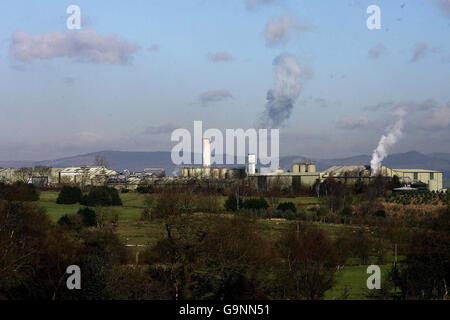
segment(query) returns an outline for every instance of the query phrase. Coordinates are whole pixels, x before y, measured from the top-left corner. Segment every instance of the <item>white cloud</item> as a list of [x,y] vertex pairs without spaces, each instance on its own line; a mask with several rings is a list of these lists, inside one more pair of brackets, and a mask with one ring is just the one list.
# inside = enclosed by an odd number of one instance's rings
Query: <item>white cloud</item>
[[214,53],[209,53],[207,56],[208,59],[213,62],[220,62],[231,61],[235,59],[232,55],[226,52],[218,52]]
[[286,15],[283,15],[278,17],[273,18],[267,22],[264,30],[263,34],[266,40],[266,46],[276,46],[282,44],[286,44],[290,39],[290,34],[292,29],[303,31],[309,28],[293,21]]
[[133,54],[141,48],[138,45],[131,43],[112,34],[104,36],[98,34],[92,30],[83,30],[78,32],[68,32],[64,33],[56,32],[47,33],[47,34],[34,35],[21,31],[14,32],[11,38],[11,44],[10,48],[12,56],[19,61],[31,63],[36,60],[43,59],[51,59],[61,57],[65,57],[79,62],[125,64],[129,63]]

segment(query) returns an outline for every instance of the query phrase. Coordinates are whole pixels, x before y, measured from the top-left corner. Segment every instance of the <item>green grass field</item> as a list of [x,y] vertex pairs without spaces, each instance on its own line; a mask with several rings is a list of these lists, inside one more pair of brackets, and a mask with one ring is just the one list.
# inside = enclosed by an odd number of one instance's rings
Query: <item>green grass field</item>
[[[109,207],[119,213],[119,222],[125,222],[136,221],[140,219],[142,210],[145,206],[144,202],[145,198],[143,195],[134,193],[120,194],[124,206],[117,206]],[[82,207],[80,204],[66,205],[57,204],[56,200],[58,196],[58,192],[47,191],[41,192],[40,196],[39,205],[45,208],[50,218],[55,222],[59,220],[63,215],[75,213]]]
[[[151,246],[164,236],[164,230],[163,225],[157,222],[146,222],[140,221],[142,211],[145,206],[145,195],[134,193],[119,194],[124,206],[115,206],[109,208],[119,214],[119,222],[117,228],[117,233],[127,245],[140,245]],[[326,299],[342,299],[344,292],[348,292],[348,299],[367,299],[367,295],[369,291],[366,286],[366,282],[368,275],[366,274],[367,266],[347,266],[342,270],[338,271],[336,285],[326,293]],[[56,200],[58,196],[58,192],[47,191],[41,192],[38,204],[46,209],[48,214],[52,221],[56,222],[62,215],[76,213],[82,206],[78,204],[70,205],[64,205],[56,204]],[[277,220],[255,220],[260,231],[266,237],[272,239],[276,239],[282,235],[287,229],[294,226],[295,221]],[[346,228],[356,228],[348,225],[317,223],[318,226],[328,232],[331,237],[335,238],[341,234]],[[317,198],[311,197],[303,197],[301,198],[282,198],[279,202],[292,202],[299,206],[305,206],[317,204]],[[382,266],[382,272],[385,273],[390,269],[389,265]],[[136,247],[131,250],[142,251],[146,247]],[[222,197],[218,200],[223,204],[226,198]]]
[[[348,300],[364,300],[368,298],[370,291],[367,287],[366,283],[367,279],[370,275],[367,272],[367,266],[347,266],[342,270],[337,271],[337,278],[336,285],[331,289],[326,292],[325,298],[331,300],[336,300],[343,299],[346,291],[347,291],[348,295]],[[382,280],[391,269],[391,265],[381,265],[380,267],[382,276]],[[383,279],[380,284],[383,288]]]

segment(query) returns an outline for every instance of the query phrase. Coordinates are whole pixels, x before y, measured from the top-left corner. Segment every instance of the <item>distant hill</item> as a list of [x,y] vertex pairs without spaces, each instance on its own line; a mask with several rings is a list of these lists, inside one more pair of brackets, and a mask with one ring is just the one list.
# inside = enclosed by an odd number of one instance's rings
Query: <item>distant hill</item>
[[[0,166],[5,168],[9,167],[13,168],[34,166],[39,165],[45,165],[55,167],[63,167],[87,165],[93,165],[96,156],[102,156],[108,159],[110,168],[119,171],[126,169],[133,171],[138,171],[148,168],[160,167],[165,169],[167,174],[170,175],[177,173],[177,167],[172,164],[170,152],[133,152],[111,151],[96,152],[57,159],[53,160],[32,162],[33,161],[0,161]],[[392,168],[412,169],[419,168],[443,171],[446,180],[445,185],[450,187],[450,153],[439,153],[425,154],[415,151],[411,151],[406,153],[394,154],[387,157],[383,163],[385,165]],[[358,155],[354,157],[330,159],[313,159],[301,156],[291,156],[281,157],[280,162],[280,167],[289,170],[294,162],[310,160],[315,162],[318,170],[322,171],[334,165],[370,165],[371,155]]]

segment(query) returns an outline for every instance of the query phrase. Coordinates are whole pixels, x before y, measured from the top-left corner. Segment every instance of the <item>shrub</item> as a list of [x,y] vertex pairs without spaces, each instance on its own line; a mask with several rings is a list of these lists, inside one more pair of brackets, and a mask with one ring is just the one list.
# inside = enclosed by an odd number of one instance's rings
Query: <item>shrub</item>
[[268,209],[269,207],[269,205],[266,200],[262,197],[260,198],[254,198],[246,199],[243,204],[243,208],[248,209],[256,210],[263,209]]
[[0,182],[0,200],[17,201],[39,201],[39,193],[35,186],[31,184],[29,184],[22,182],[16,182],[16,183],[9,185],[4,184]]
[[92,187],[87,195],[84,196],[81,202],[81,204],[88,206],[121,206],[122,202],[116,189],[104,186],[100,186],[98,187]]
[[294,213],[296,213],[296,207],[294,203],[290,202],[283,202],[285,203],[280,203],[277,208],[277,210],[286,211],[290,211]]
[[61,190],[56,201],[57,204],[72,204],[79,203],[82,198],[82,194],[81,189],[75,186],[64,186]]
[[235,212],[238,208],[238,202],[239,204],[239,208],[242,208],[242,205],[243,203],[241,198],[239,198],[239,203],[238,201],[235,195],[236,194],[230,194],[226,201],[224,205],[226,210]]
[[153,186],[148,185],[146,186],[140,186],[136,188],[136,190],[138,193],[145,194],[154,193],[154,191]]
[[126,188],[122,188],[121,191],[121,193],[129,193],[130,191],[130,190]]
[[341,212],[340,215],[343,217],[350,217],[352,215],[352,211],[349,207],[345,207]]
[[378,210],[372,215],[376,218],[386,218],[386,214],[384,210]]
[[83,225],[88,227],[91,226],[96,226],[97,224],[96,214],[95,211],[92,210],[86,207],[86,208],[81,209],[76,213],[82,217],[82,221]]
[[58,221],[58,225],[62,227],[66,227],[70,229],[74,229],[77,230],[81,229],[82,225],[83,225],[82,216],[78,214],[65,214],[65,215],[61,217]]

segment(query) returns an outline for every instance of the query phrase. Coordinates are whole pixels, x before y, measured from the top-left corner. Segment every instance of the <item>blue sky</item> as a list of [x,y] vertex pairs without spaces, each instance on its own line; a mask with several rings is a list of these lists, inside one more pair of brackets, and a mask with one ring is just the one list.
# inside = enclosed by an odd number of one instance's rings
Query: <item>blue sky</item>
[[[405,134],[396,147],[397,152],[413,150],[429,152],[450,150],[450,0],[417,0],[411,1],[383,0],[297,1],[279,0],[253,1],[249,8],[250,0],[144,1],[15,1],[0,2],[0,71],[0,160],[40,160],[107,149],[150,151],[171,150],[170,132],[177,127],[192,129],[194,120],[203,120],[204,128],[250,128],[256,126],[265,109],[267,92],[274,86],[274,59],[281,54],[290,54],[302,68],[302,89],[296,97],[291,114],[281,125],[281,154],[317,157],[338,157],[373,152],[381,135],[393,120],[392,111],[402,106],[408,107]],[[89,51],[76,45],[76,53],[43,46],[41,42],[63,37],[59,44],[74,45],[73,33],[89,36]],[[82,30],[76,31],[66,29],[66,8],[72,3],[81,7]],[[381,8],[381,30],[368,30],[366,8],[374,3]],[[278,30],[281,41],[273,45],[268,42],[268,22],[281,20],[290,22],[289,28]],[[106,51],[95,57],[97,39],[101,40]]]

